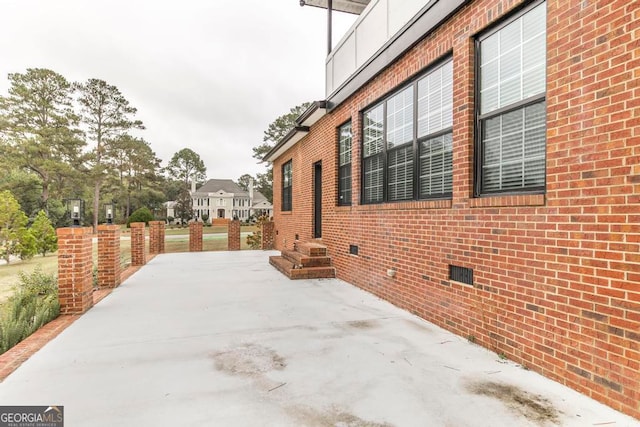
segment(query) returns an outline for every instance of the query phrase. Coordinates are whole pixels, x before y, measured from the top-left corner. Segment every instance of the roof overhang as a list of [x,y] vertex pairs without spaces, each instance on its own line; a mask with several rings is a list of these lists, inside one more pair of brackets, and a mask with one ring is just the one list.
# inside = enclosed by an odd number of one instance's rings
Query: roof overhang
[[277,143],[265,156],[263,160],[268,162],[272,162],[281,155],[292,147],[305,136],[309,131],[309,127],[301,126],[296,126],[290,131],[285,136],[282,140]]
[[263,161],[272,162],[302,139],[309,131],[311,126],[313,125],[326,114],[326,101],[315,101],[296,119],[294,128],[289,132],[264,156]]
[[303,126],[310,127],[326,114],[326,101],[314,101],[296,120],[296,124],[299,126]]
[[[332,0],[332,10],[337,11],[360,15],[362,12],[370,2],[370,0]],[[328,0],[300,0],[300,5],[303,6],[307,5],[327,9],[328,7]]]

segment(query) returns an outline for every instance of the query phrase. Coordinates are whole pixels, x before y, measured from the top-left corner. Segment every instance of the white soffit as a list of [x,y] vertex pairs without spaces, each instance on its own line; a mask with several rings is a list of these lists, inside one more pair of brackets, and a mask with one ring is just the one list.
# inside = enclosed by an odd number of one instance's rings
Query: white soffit
[[294,129],[290,133],[285,143],[284,143],[266,157],[263,159],[266,161],[272,162],[292,147],[303,138],[308,134],[308,130]]
[[302,122],[299,124],[302,126],[310,127],[313,125],[321,118],[326,114],[326,108],[317,108],[313,113]]
[[[359,15],[366,7],[369,4],[370,0],[332,0],[332,9],[337,11],[355,14]],[[328,0],[300,0],[300,4],[303,6],[306,5],[328,9]]]

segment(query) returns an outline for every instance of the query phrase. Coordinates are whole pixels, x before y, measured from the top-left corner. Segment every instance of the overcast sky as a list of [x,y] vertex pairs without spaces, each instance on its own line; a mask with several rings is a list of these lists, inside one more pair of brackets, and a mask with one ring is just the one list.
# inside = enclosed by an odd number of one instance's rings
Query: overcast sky
[[[263,132],[275,118],[302,102],[324,99],[324,64],[326,53],[326,10],[300,6],[298,0],[0,0],[0,93],[6,95],[8,87],[7,73],[23,72],[28,68],[50,68],[74,82],[98,77],[116,86],[137,110],[147,129],[141,133],[165,165],[174,153],[185,147],[195,150],[204,159],[208,177],[236,179],[244,173],[264,172],[264,165],[258,165],[252,157],[252,147],[262,142]],[[354,16],[336,13],[334,17],[334,38],[339,39],[354,20]]]

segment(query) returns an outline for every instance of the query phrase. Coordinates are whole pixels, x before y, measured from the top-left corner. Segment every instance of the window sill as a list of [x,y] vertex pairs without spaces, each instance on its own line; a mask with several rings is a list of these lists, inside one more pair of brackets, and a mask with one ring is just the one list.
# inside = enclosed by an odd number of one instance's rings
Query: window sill
[[544,206],[546,202],[544,194],[524,194],[520,195],[513,195],[495,196],[476,198],[470,199],[470,208],[495,207],[527,206]]
[[280,214],[283,215],[292,215],[292,211],[280,211]]
[[437,200],[428,200],[410,201],[374,204],[358,205],[356,208],[357,211],[368,211],[391,210],[420,209],[448,209],[452,207],[452,199],[439,199]]

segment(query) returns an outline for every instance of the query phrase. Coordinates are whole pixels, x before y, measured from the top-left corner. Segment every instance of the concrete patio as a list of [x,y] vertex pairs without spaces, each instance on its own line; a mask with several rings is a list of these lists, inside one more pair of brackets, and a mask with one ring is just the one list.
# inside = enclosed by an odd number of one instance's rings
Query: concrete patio
[[550,425],[575,426],[634,426],[639,422],[578,393],[538,375],[424,321],[338,279],[290,281],[268,264],[267,258],[275,252],[243,251],[164,254],[154,259],[22,365],[0,385],[1,405],[65,405],[66,426],[335,426],[531,426]]

